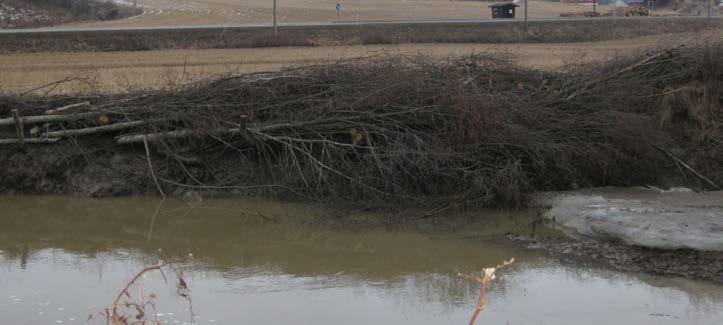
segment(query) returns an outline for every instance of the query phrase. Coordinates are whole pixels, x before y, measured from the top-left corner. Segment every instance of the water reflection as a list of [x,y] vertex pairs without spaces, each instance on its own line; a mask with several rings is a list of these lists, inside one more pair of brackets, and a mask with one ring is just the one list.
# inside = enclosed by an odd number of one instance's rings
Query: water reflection
[[[15,197],[0,200],[3,211],[12,211],[10,215],[0,219],[0,247],[6,251],[7,256],[22,258],[28,249],[57,248],[87,256],[120,247],[136,249],[143,253],[153,255],[160,246],[169,254],[184,255],[190,251],[201,260],[208,260],[208,265],[221,269],[272,264],[279,272],[305,275],[350,272],[370,277],[383,277],[389,274],[424,272],[445,269],[450,271],[479,269],[480,264],[493,263],[512,254],[507,246],[479,250],[480,240],[464,238],[483,233],[477,229],[488,224],[487,232],[497,234],[519,227],[513,223],[505,224],[498,220],[486,219],[454,233],[427,233],[401,228],[390,231],[383,229],[353,226],[319,225],[319,219],[329,211],[312,206],[284,204],[254,200],[246,201],[221,200],[208,202],[201,206],[190,206],[181,202],[166,202],[160,212],[156,214],[157,201],[152,199],[82,200],[84,199]],[[369,216],[361,215],[356,220],[369,219]],[[495,245],[491,241],[483,245]]]
[[[197,258],[186,268],[199,323],[390,324],[465,324],[473,307],[476,294],[474,284],[455,278],[454,273],[475,271],[514,255],[518,262],[504,272],[490,292],[488,310],[481,314],[479,323],[542,324],[608,324],[613,321],[640,324],[712,324],[723,318],[723,287],[701,282],[623,274],[559,260],[521,249],[494,235],[510,231],[528,231],[529,217],[522,213],[486,211],[449,222],[444,228],[421,223],[391,229],[366,226],[373,220],[386,219],[377,212],[361,212],[344,216],[345,223],[328,223],[335,211],[315,206],[244,199],[211,201],[195,204],[139,198],[93,200],[51,197],[0,197],[0,323],[84,323],[87,315],[108,305],[121,286],[145,264],[158,261],[157,248],[162,248],[170,255],[184,255],[191,251]],[[144,290],[157,292],[164,321],[190,322],[185,306],[156,275],[144,281]]]

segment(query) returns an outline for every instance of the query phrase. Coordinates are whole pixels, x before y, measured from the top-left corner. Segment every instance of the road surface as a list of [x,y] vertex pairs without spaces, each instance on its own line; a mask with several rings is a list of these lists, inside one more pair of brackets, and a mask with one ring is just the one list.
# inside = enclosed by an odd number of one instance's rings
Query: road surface
[[[260,28],[272,28],[271,24],[209,24],[205,25],[170,25],[148,26],[112,26],[108,27],[88,26],[52,27],[25,29],[10,29],[0,30],[0,34],[19,34],[34,33],[112,31],[149,30],[178,30],[211,29],[247,28],[251,29]],[[431,25],[438,24],[442,25],[457,24],[500,24],[519,23],[523,21],[522,19],[497,19],[477,20],[468,19],[464,20],[399,20],[377,21],[360,21],[352,22],[348,21],[334,22],[316,22],[282,23],[277,25],[281,28],[308,27],[350,26],[373,25]],[[590,18],[538,18],[528,19],[529,23],[540,22],[563,21],[608,21],[645,19],[650,20],[691,19],[698,19],[703,20],[709,18],[696,16],[682,16],[680,17],[600,17],[592,19]],[[714,16],[709,19],[719,20],[723,19],[723,16]]]

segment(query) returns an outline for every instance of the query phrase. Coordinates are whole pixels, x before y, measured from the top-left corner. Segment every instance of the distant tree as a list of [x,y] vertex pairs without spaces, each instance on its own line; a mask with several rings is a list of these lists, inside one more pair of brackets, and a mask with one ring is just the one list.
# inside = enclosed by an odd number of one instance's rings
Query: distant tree
[[45,9],[54,8],[60,8],[68,10],[73,15],[77,17],[82,16],[95,17],[99,19],[111,19],[118,15],[117,5],[111,1],[97,0],[15,0],[8,2],[13,2],[17,4],[25,3],[29,3]]

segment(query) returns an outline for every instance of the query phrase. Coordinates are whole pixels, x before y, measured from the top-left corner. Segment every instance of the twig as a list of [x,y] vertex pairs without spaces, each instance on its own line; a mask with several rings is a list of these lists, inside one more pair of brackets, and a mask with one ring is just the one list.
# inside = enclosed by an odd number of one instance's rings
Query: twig
[[126,285],[119,293],[118,295],[111,305],[112,306],[111,311],[111,316],[110,314],[111,319],[117,318],[117,313],[116,308],[123,296],[129,294],[128,291],[133,284],[146,273],[155,270],[159,270],[164,267],[178,261],[162,261],[161,263],[144,267],[144,269],[137,273]]
[[567,101],[574,99],[579,96],[587,93],[591,91],[591,85],[603,83],[608,80],[612,79],[625,73],[647,64],[661,57],[666,55],[670,55],[672,49],[680,48],[684,46],[684,44],[678,44],[678,45],[649,56],[633,64],[627,66],[607,76],[604,80],[600,80],[596,78],[587,82],[586,84],[581,87],[578,87],[578,91],[575,92],[562,100]]
[[79,103],[63,106],[58,108],[46,110],[45,114],[49,115],[54,114],[61,112],[78,108],[89,108],[91,107],[90,102],[86,101],[84,102]]
[[488,284],[494,279],[497,271],[502,268],[514,262],[514,258],[511,259],[500,264],[495,267],[487,268],[484,269],[484,273],[482,278],[474,275],[470,275],[459,273],[458,274],[459,277],[469,280],[479,282],[480,286],[479,297],[474,311],[469,322],[469,325],[474,325],[475,321],[479,314],[485,307],[486,292]]
[[23,143],[26,144],[49,144],[57,142],[61,138],[25,138],[21,140],[22,139],[14,139],[10,138],[12,139],[0,139],[0,145],[15,144]]
[[[77,139],[74,137],[68,137],[68,139],[71,143],[78,151],[83,157],[87,164],[90,164],[90,159],[83,149],[78,143]],[[59,125],[62,130],[65,130],[64,126],[61,124]]]
[[675,162],[681,165],[688,170],[697,177],[718,191],[722,188],[714,182],[691,167],[682,160],[663,148],[654,145],[654,147],[665,154]]
[[88,80],[84,78],[72,77],[67,77],[63,79],[51,82],[41,86],[30,89],[18,95],[20,96],[17,97],[21,98],[29,94],[42,89],[49,88],[51,89],[46,92],[46,94],[51,91],[58,87],[59,85],[70,82],[75,81],[84,81]]
[[127,324],[128,318],[124,315],[120,315],[117,308],[119,305],[123,305],[127,307],[134,306],[138,312],[137,318],[142,324],[146,323],[142,321],[145,316],[144,309],[141,304],[145,305],[145,302],[137,303],[129,302],[121,303],[121,299],[125,296],[130,297],[129,291],[132,286],[147,273],[156,270],[160,271],[163,275],[162,269],[165,267],[170,267],[176,272],[178,279],[178,293],[185,298],[189,299],[187,293],[188,289],[179,271],[175,268],[174,264],[187,262],[187,260],[172,260],[168,259],[160,262],[158,264],[146,266],[131,279],[119,293],[109,309],[110,313],[106,308],[106,316],[108,321],[113,324]]
[[74,136],[95,134],[109,132],[113,132],[136,127],[141,126],[147,124],[156,123],[168,120],[166,119],[151,119],[153,120],[133,121],[113,124],[109,125],[94,127],[80,129],[76,129],[56,131],[47,132],[42,135],[44,137],[59,137]]
[[17,109],[12,109],[13,119],[16,127],[17,141],[17,142],[21,147],[25,147],[24,138],[24,124],[22,119]]
[[276,184],[262,185],[236,186],[225,186],[203,185],[182,184],[174,181],[162,178],[159,178],[160,181],[177,186],[196,189],[207,190],[249,190],[269,188],[281,188],[285,189],[294,194],[304,198],[311,199],[311,198],[304,194],[287,186],[280,185]]
[[409,220],[413,220],[415,221],[434,217],[446,211],[451,209],[453,205],[448,203],[433,210],[425,213],[423,215],[412,218],[407,219]]
[[157,217],[159,213],[161,208],[165,202],[165,199],[161,199],[163,200],[160,200],[151,218],[149,229],[147,236],[147,241],[151,241],[155,223]]
[[218,189],[232,189],[245,190],[256,189],[269,188],[273,188],[277,187],[286,188],[285,186],[273,184],[265,185],[240,186],[222,186],[202,185],[198,185],[184,184],[180,183],[170,180],[162,178],[159,178],[160,181],[166,183],[181,187],[197,189],[205,189],[209,190]]
[[163,199],[167,198],[166,197],[166,196],[157,180],[151,160],[150,155],[150,153],[147,141],[146,141],[144,137],[143,141],[144,147],[145,148],[147,161],[152,178],[157,188]]
[[[27,116],[22,118],[25,124],[36,124],[45,123],[60,122],[78,120],[97,116],[105,113],[101,111],[95,111],[93,112],[77,113],[73,114],[55,115]],[[6,126],[15,124],[14,118],[8,118],[0,119],[0,126]]]

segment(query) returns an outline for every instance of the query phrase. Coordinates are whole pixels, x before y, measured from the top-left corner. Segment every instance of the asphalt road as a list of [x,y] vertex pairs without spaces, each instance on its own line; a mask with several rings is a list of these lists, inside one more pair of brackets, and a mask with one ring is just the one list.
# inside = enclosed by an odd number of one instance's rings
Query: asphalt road
[[[269,28],[274,27],[270,24],[227,24],[223,25],[186,25],[164,26],[134,27],[50,27],[30,29],[0,29],[0,34],[24,34],[58,32],[82,32],[105,31],[150,30],[177,30],[241,28]],[[321,27],[338,26],[373,25],[420,25],[449,24],[477,24],[481,23],[490,24],[522,23],[524,19],[518,18],[513,19],[496,19],[474,20],[398,20],[376,21],[357,21],[323,22],[283,23],[278,25],[279,28],[290,27],[312,27],[317,26]],[[657,17],[606,17],[588,18],[584,17],[576,18],[542,18],[528,19],[529,22],[544,21],[599,21],[634,20],[638,19],[653,20],[690,19],[723,19],[723,16],[706,17],[702,16]]]

